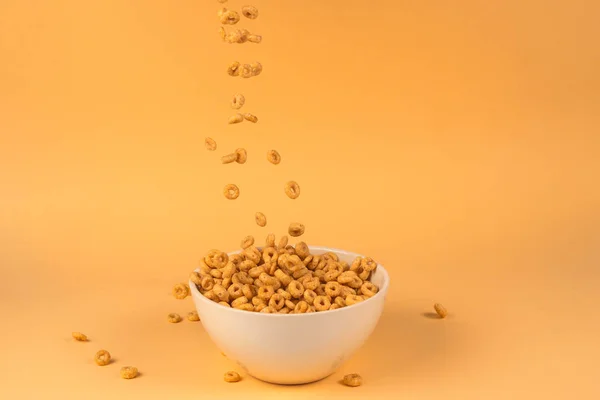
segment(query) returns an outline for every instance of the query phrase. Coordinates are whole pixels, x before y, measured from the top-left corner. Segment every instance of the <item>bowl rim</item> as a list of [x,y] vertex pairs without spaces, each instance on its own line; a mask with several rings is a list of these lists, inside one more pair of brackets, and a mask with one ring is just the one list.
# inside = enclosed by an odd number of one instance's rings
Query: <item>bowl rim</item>
[[[372,300],[379,297],[385,297],[388,291],[390,278],[387,270],[381,264],[377,263],[377,270],[383,272],[383,283],[378,292],[373,296],[361,302],[349,306],[327,311],[306,313],[294,314],[267,313],[253,312],[223,306],[207,298],[201,294],[194,283],[190,280],[187,281],[193,298],[197,298],[200,301],[215,307],[226,312],[242,313],[245,315],[254,315],[260,318],[291,317],[299,318],[300,317],[312,317],[324,315],[330,315],[337,312],[352,312],[350,310],[356,310],[368,303]],[[340,249],[322,246],[310,246],[309,244],[308,248],[315,251],[332,252],[338,254],[342,254],[353,257],[367,257],[360,254]],[[227,252],[228,256],[241,253],[243,249]],[[255,246],[260,250],[263,246]],[[193,270],[198,273],[199,268]]]

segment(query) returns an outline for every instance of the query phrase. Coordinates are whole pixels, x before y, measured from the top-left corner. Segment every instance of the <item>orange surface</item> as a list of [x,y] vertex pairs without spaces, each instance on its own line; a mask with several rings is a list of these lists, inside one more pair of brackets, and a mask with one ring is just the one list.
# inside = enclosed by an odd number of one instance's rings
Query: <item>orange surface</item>
[[[339,398],[466,399],[599,398],[600,204],[600,63],[597,1],[463,1],[459,2],[255,1],[261,16],[242,25],[264,36],[261,45],[226,45],[217,36],[217,1],[57,1],[5,0],[0,5],[0,311],[3,316],[0,369],[2,398],[172,399],[220,398],[271,399]],[[166,313],[191,311],[192,300],[178,301],[169,296],[172,285],[185,279],[203,252],[211,248],[234,250],[244,235],[282,234],[291,220],[306,223],[305,241],[369,254],[390,269],[392,284],[387,308],[371,340],[335,377],[303,387],[276,387],[247,378],[234,386],[223,383],[222,374],[233,367],[212,345],[198,323],[167,324]],[[230,97],[239,90],[247,96],[244,110],[260,117],[259,123],[227,126]],[[265,71],[258,77],[246,80],[227,77],[224,68],[233,60],[262,62]],[[248,148],[247,164],[221,166],[219,156],[238,147]],[[364,375],[365,386],[353,390],[335,382],[349,371]],[[100,347],[109,350],[117,361],[103,368],[93,365],[92,356]],[[283,184],[292,178],[302,186],[302,196],[293,202],[283,195]],[[442,321],[424,317],[435,301],[445,304],[451,315]],[[132,381],[120,380],[118,370],[123,365],[136,365],[143,375]],[[222,187],[232,181],[240,186],[241,196],[234,202],[223,199]],[[284,161],[276,168],[265,161],[269,148],[279,149]],[[207,134],[218,140],[219,151],[209,154],[202,145]],[[267,229],[254,225],[255,210],[268,215]],[[70,340],[73,329],[89,334],[89,344]]]

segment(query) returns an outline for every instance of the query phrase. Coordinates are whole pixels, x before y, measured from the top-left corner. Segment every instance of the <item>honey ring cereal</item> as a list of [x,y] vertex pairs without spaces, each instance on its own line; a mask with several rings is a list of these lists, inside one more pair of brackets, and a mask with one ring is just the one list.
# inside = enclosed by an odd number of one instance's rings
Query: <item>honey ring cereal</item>
[[258,121],[258,117],[255,115],[250,113],[246,113],[242,116],[244,116],[244,119],[252,123],[257,123]]
[[192,311],[188,313],[187,316],[186,316],[188,320],[192,322],[196,322],[200,321],[199,315],[198,315],[197,311]]
[[280,163],[281,161],[281,157],[279,153],[275,150],[269,150],[267,153],[267,160],[271,163],[275,165],[281,164]]
[[242,249],[245,249],[253,245],[254,243],[254,237],[250,235],[248,236],[247,236],[242,240],[241,245]]
[[330,306],[331,306],[331,302],[328,297],[324,296],[316,296],[313,301],[313,304],[317,312],[318,311],[324,311],[329,310]]
[[231,108],[236,109],[240,109],[244,106],[245,102],[245,98],[244,95],[238,93],[234,95],[232,100],[231,103]]
[[237,148],[235,152],[236,157],[235,161],[240,164],[245,164],[247,160],[247,151],[243,148]]
[[111,356],[109,352],[105,350],[100,350],[95,354],[94,359],[95,363],[99,366],[105,366],[109,364],[111,360]]
[[433,305],[436,312],[439,316],[441,318],[445,318],[447,315],[448,314],[446,309],[445,308],[445,307],[438,303],[437,303]]
[[174,313],[170,313],[167,317],[168,322],[173,323],[178,323],[182,320],[179,314]]
[[362,385],[362,378],[360,375],[353,373],[354,374],[349,374],[344,376],[342,381],[344,385],[351,387],[357,387]]
[[325,289],[325,293],[330,296],[335,297],[340,296],[342,291],[341,286],[338,282],[332,281],[326,283]]
[[205,146],[207,150],[211,151],[215,151],[217,148],[217,144],[215,140],[209,137],[206,137],[205,140]]
[[[234,61],[228,66],[227,71],[228,75],[233,76],[238,76],[240,75],[241,63]],[[240,116],[241,116],[241,114],[237,114]]]
[[80,332],[72,332],[72,337],[77,341],[87,341],[88,339],[86,335]]
[[258,18],[258,10],[256,7],[247,5],[248,6],[243,6],[241,10],[243,16],[249,19],[254,19]]
[[177,299],[185,299],[190,293],[189,294],[189,289],[187,285],[183,283],[178,283],[180,284],[176,284],[173,288],[173,296]]
[[125,366],[120,369],[120,376],[124,379],[134,379],[138,374],[138,369],[135,367],[129,366]]
[[238,198],[240,192],[238,187],[234,184],[229,184],[225,186],[224,190],[224,194],[227,199],[229,199],[233,200]]
[[288,229],[288,232],[290,236],[294,237],[298,237],[304,234],[305,230],[305,226],[303,224],[299,223],[291,223]]
[[261,212],[256,212],[255,215],[255,221],[257,225],[261,227],[265,227],[267,223],[267,220],[265,215]]
[[240,375],[236,372],[232,371],[229,371],[224,374],[224,381],[230,383],[232,383],[239,382],[241,379]]
[[297,199],[300,195],[300,188],[297,182],[293,181],[288,181],[290,182],[287,182],[284,189],[285,189],[285,193],[289,198],[293,199]]

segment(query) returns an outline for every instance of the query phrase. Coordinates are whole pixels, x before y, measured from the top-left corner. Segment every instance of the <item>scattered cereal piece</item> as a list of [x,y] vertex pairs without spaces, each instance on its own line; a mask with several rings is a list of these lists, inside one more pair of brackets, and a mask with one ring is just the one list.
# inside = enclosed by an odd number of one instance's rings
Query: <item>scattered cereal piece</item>
[[265,227],[267,223],[266,217],[263,213],[259,212],[256,212],[255,217],[256,224],[260,226],[261,227]]
[[87,341],[88,339],[86,335],[80,332],[72,332],[72,337],[77,341]]
[[434,303],[434,308],[439,317],[443,319],[444,318],[448,315],[447,311],[445,308],[445,307],[438,303],[436,303],[435,305]]
[[250,113],[246,113],[245,115],[244,113],[244,118],[248,121],[253,123],[257,123],[258,121],[258,117]]
[[227,69],[227,73],[231,76],[239,76],[240,72],[240,68],[241,64],[239,62],[235,61],[230,64]]
[[240,76],[243,78],[249,78],[253,76],[254,75],[253,72],[252,66],[249,64],[243,64],[240,71]]
[[299,223],[291,223],[288,229],[288,232],[290,236],[294,237],[298,237],[304,234],[305,230],[305,226],[303,224]]
[[94,359],[95,363],[100,366],[104,366],[109,364],[111,360],[111,356],[109,352],[105,350],[100,350],[95,354]]
[[231,116],[228,120],[228,124],[235,124],[243,122],[244,118],[242,114],[238,114]]
[[243,148],[237,148],[235,152],[236,156],[237,156],[235,161],[240,164],[244,164],[247,160],[247,151]]
[[245,97],[241,94],[235,94],[233,97],[231,104],[231,107],[234,109],[238,109],[242,108],[245,103]]
[[133,379],[138,375],[138,371],[136,367],[129,366],[125,366],[120,369],[120,376],[124,379]]
[[258,44],[261,43],[262,39],[262,37],[261,35],[251,34],[249,35],[248,35],[247,39],[249,42]]
[[258,10],[257,8],[253,6],[248,5],[242,7],[242,13],[244,16],[245,17],[249,19],[256,19],[258,16]]
[[187,319],[192,322],[195,322],[200,321],[199,315],[198,315],[197,311],[192,311],[187,314]]
[[232,371],[229,371],[225,373],[224,378],[225,382],[232,383],[239,382],[241,379],[240,375],[236,372]]
[[247,236],[242,240],[241,245],[242,249],[245,249],[251,247],[254,243],[254,237],[249,235],[250,236]]
[[230,200],[237,199],[239,196],[239,188],[234,184],[229,184],[225,186],[224,190],[224,194],[227,199],[232,199]]
[[299,197],[300,193],[300,188],[297,182],[293,181],[290,181],[286,183],[285,188],[285,192],[288,197],[292,199],[296,199]]
[[173,290],[173,294],[175,298],[180,299],[185,299],[190,293],[189,294],[189,289],[187,285],[183,283],[179,283],[174,286]]
[[343,379],[343,384],[350,387],[357,387],[362,385],[362,378],[360,375],[353,373],[355,374],[349,374],[344,376]]
[[219,36],[223,39],[221,40],[226,40],[227,34],[225,28],[221,26],[218,30]]
[[206,149],[210,151],[214,151],[217,149],[217,145],[215,141],[212,138],[208,137],[206,138],[205,139],[205,145]]
[[257,76],[261,73],[263,68],[261,64],[259,62],[255,62],[250,65],[252,73],[253,76]]
[[279,153],[275,150],[269,150],[267,153],[267,160],[272,163],[272,164],[277,165],[281,162],[281,157]]
[[182,319],[179,314],[175,313],[169,313],[167,319],[168,317],[168,322],[173,323],[178,323],[182,321]]
[[286,247],[288,243],[288,237],[286,236],[282,236],[280,239],[278,246],[278,249],[282,249],[286,248]]
[[222,24],[227,25],[233,25],[240,21],[240,17],[239,13],[233,10],[221,9],[218,13],[219,19]]
[[236,153],[232,153],[221,157],[221,160],[222,164],[227,164],[235,162],[237,160],[238,156]]

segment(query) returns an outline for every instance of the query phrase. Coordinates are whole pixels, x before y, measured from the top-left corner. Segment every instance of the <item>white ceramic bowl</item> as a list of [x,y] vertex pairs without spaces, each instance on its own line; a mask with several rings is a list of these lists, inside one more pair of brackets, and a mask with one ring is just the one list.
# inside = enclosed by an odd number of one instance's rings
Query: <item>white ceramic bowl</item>
[[[197,289],[193,282],[189,282],[193,300],[205,330],[215,344],[229,359],[234,361],[250,375],[263,381],[279,384],[301,384],[317,381],[330,375],[359,348],[363,345],[373,331],[382,313],[389,284],[389,275],[382,266],[378,265],[376,270],[372,275],[371,281],[380,288],[378,293],[369,299],[354,305],[330,311],[301,314],[272,314],[244,311],[225,307],[204,297]],[[350,263],[357,257],[361,255],[327,247],[308,246],[312,254],[336,253],[341,260]],[[241,252],[237,250],[229,255]]]

